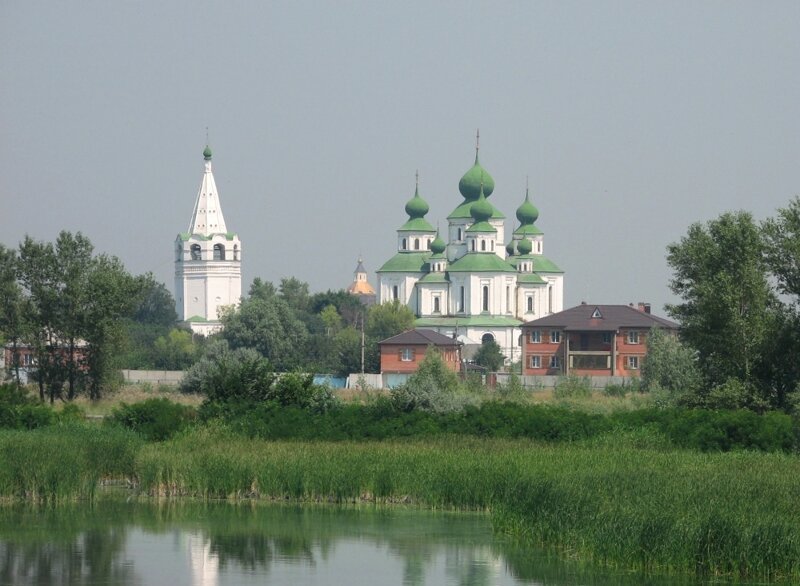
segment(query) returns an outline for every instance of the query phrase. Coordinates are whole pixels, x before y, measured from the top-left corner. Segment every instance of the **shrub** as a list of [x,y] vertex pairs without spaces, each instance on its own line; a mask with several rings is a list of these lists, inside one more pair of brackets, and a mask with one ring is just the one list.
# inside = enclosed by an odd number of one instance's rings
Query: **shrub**
[[583,377],[571,375],[559,377],[554,388],[554,397],[559,399],[574,398],[587,398],[591,396],[591,383],[589,377]]
[[435,348],[429,347],[423,360],[420,364],[418,370],[410,377],[406,383],[391,390],[391,397],[396,408],[404,412],[418,410],[436,412],[447,412],[460,410],[465,405],[471,402],[471,395],[461,389],[457,375],[445,365],[439,353]]
[[55,419],[54,411],[49,406],[42,404],[36,399],[29,395],[26,389],[14,382],[0,384],[0,428],[15,429],[33,429],[47,426],[53,423]]
[[244,348],[231,351],[223,348],[217,356],[204,358],[190,368],[180,385],[181,391],[187,393],[203,393],[210,401],[226,401],[230,400],[249,401],[263,401],[269,398],[270,389],[275,379],[275,375],[266,359],[253,349]]
[[164,398],[155,398],[128,405],[124,403],[117,409],[113,411],[110,420],[111,422],[140,433],[145,439],[155,441],[162,441],[170,438],[188,426],[196,417],[196,411],[191,407],[172,402]]

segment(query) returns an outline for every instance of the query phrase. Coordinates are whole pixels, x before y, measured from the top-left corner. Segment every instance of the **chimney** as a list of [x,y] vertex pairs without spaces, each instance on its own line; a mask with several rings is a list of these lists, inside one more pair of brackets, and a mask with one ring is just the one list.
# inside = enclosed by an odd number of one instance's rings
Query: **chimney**
[[651,312],[651,303],[639,302],[638,305],[638,310],[646,314],[650,314]]

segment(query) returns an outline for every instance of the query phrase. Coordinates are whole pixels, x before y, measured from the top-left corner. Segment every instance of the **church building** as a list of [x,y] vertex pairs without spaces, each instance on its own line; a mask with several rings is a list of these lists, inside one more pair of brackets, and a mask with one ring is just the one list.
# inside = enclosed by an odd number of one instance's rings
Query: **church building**
[[477,145],[475,163],[460,180],[458,187],[463,199],[448,217],[447,240],[425,219],[430,207],[420,195],[418,178],[415,194],[404,207],[409,219],[397,230],[397,253],[378,270],[379,298],[381,303],[397,299],[410,307],[417,317],[415,327],[432,329],[442,334],[456,338],[468,345],[496,341],[509,361],[519,360],[521,356],[521,324],[563,310],[563,271],[544,255],[543,233],[535,224],[540,214],[525,191],[525,199],[515,212],[519,224],[506,244],[505,237],[505,217],[488,199],[494,191],[495,183],[490,174],[480,165]]
[[175,297],[178,320],[188,325],[194,333],[208,335],[220,330],[219,312],[222,307],[239,304],[241,296],[241,242],[236,234],[228,231],[222,212],[217,189],[212,170],[212,153],[207,145],[204,151],[204,173],[196,199],[188,231],[178,235],[175,242]]

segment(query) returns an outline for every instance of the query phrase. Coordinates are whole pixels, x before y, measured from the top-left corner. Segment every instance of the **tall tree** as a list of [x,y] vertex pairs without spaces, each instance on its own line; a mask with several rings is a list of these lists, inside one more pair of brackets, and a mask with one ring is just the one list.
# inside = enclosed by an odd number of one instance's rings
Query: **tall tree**
[[383,304],[370,306],[367,314],[366,329],[367,335],[376,342],[380,341],[413,328],[415,319],[413,312],[405,305],[401,304],[397,299]]
[[[18,269],[18,257],[16,251],[0,244],[0,339],[11,346],[12,364],[6,366],[14,373],[15,380],[19,383],[19,358],[17,350],[24,333],[24,299],[17,279]],[[0,348],[0,353],[4,349]]]
[[725,383],[729,379],[737,379],[749,384],[760,385],[756,377],[764,359],[765,345],[775,324],[777,300],[770,287],[764,256],[764,245],[760,230],[748,212],[725,213],[706,224],[695,224],[690,227],[687,236],[669,246],[667,259],[674,272],[670,287],[683,302],[667,306],[667,312],[681,323],[681,336],[698,354],[698,363],[705,377],[706,389]]

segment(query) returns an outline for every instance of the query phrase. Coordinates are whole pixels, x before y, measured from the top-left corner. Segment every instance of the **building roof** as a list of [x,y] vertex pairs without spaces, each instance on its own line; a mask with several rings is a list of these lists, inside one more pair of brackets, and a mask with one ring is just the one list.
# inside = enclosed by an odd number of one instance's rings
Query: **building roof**
[[204,152],[204,173],[196,200],[188,231],[191,234],[199,234],[207,236],[213,234],[227,234],[227,229],[219,201],[219,197],[212,170],[211,151],[207,146]]
[[481,315],[465,316],[426,317],[415,319],[415,325],[423,327],[451,327],[455,328],[462,327],[483,327],[487,328],[500,327],[519,327],[522,322],[512,317],[503,316]]
[[387,272],[417,272],[419,273],[428,272],[428,259],[431,254],[429,251],[421,251],[417,252],[399,252],[390,259],[377,271],[378,273]]
[[678,329],[679,325],[669,320],[647,313],[629,305],[594,305],[585,303],[569,309],[541,318],[524,323],[522,327],[551,327],[560,328],[566,331],[616,331],[621,328],[644,328],[659,327],[669,329]]
[[493,252],[470,252],[449,264],[448,272],[494,272],[498,273],[515,272],[514,268],[506,261],[502,259]]
[[455,346],[459,344],[458,341],[432,330],[419,328],[404,332],[379,342],[379,344],[427,345],[442,346]]

